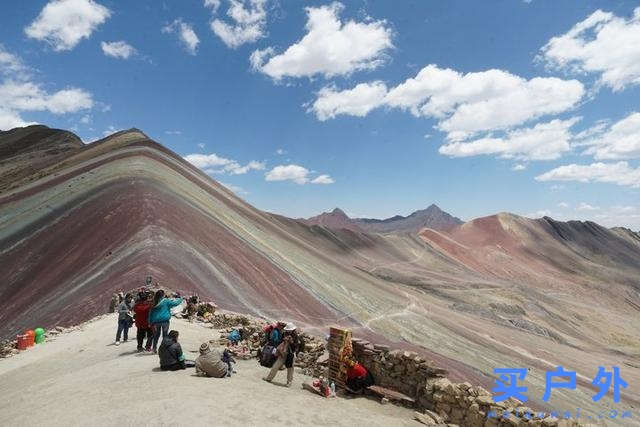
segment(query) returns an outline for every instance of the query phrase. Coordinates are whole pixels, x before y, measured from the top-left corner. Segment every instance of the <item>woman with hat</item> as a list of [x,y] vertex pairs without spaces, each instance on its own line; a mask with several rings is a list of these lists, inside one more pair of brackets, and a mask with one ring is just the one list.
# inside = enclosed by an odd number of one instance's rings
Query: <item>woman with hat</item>
[[292,323],[287,323],[284,329],[284,336],[282,341],[277,348],[278,359],[276,360],[269,373],[263,380],[271,382],[277,373],[283,365],[287,368],[287,381],[286,386],[290,387],[293,381],[294,365],[295,355],[299,353],[303,348],[302,341],[298,335],[296,326]]

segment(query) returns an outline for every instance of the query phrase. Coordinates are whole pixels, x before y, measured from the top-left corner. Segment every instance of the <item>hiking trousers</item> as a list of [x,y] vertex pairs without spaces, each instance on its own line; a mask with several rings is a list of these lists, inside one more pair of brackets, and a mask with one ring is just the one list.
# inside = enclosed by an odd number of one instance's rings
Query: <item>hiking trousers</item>
[[[270,372],[267,377],[266,376],[267,381],[272,381],[275,376],[282,366],[285,365],[286,356],[279,356],[272,367]],[[293,363],[291,367],[287,367],[287,383],[290,384],[293,380],[293,376],[294,370]]]
[[143,342],[145,338],[147,338],[145,346],[146,350],[150,350],[152,346],[153,336],[153,332],[151,328],[137,328],[137,332],[136,336],[137,340],[137,347],[139,350],[143,350]]
[[129,320],[127,319],[120,319],[122,320],[118,320],[118,325],[116,337],[116,342],[119,342],[121,336],[122,334],[125,342],[128,340],[128,332],[130,325]]
[[157,346],[161,332],[163,340],[168,336],[169,322],[168,322],[152,323],[153,333],[153,351],[157,351]]

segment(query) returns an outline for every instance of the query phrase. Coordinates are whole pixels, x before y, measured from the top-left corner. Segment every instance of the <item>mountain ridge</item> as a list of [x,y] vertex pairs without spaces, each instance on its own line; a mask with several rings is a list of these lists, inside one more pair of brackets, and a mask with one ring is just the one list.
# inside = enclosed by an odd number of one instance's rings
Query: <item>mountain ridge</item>
[[463,223],[459,218],[453,216],[442,210],[435,204],[431,204],[425,209],[417,210],[406,216],[398,215],[384,219],[366,218],[351,218],[343,211],[337,207],[330,212],[324,212],[316,216],[301,220],[309,225],[320,225],[336,229],[347,229],[358,232],[379,232],[383,233],[394,232],[417,232],[424,228],[431,228],[437,230],[447,230]]
[[[492,370],[507,358],[517,365],[530,367],[530,391],[541,396],[545,370],[552,365],[587,373],[596,364],[619,367],[640,355],[640,245],[637,233],[619,228],[608,229],[589,222],[534,219],[503,213],[475,219],[445,230],[422,228],[417,232],[371,233],[313,225],[256,209],[169,149],[134,129],[61,153],[43,153],[43,167],[12,179],[0,191],[0,290],[0,337],[8,337],[32,327],[75,324],[105,311],[112,292],[142,285],[147,274],[166,286],[213,300],[224,310],[293,321],[305,329],[323,331],[336,324],[353,329],[355,335],[400,341],[449,370],[453,379],[492,385]],[[595,409],[590,395],[575,394],[569,403]],[[625,371],[625,381],[640,382],[640,371]],[[623,400],[634,400],[624,391]],[[60,130],[60,141],[68,137]]]

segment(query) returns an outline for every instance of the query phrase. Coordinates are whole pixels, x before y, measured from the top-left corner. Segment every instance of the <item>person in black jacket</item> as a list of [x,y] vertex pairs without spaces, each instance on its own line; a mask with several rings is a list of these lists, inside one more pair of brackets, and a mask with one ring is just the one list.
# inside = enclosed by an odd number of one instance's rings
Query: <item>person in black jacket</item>
[[163,371],[172,371],[185,369],[185,359],[183,355],[182,349],[178,341],[179,332],[175,330],[171,330],[168,334],[166,338],[164,338],[158,350],[158,353],[160,361],[160,366]]

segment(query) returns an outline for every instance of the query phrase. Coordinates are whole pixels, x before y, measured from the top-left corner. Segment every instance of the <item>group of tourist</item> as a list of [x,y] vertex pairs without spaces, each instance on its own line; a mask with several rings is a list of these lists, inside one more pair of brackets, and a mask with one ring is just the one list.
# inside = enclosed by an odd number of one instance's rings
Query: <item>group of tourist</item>
[[[127,343],[129,329],[135,324],[137,331],[136,335],[138,352],[146,351],[159,354],[160,368],[166,371],[173,371],[194,367],[198,375],[219,378],[230,376],[234,371],[232,366],[235,362],[228,348],[221,351],[206,342],[200,346],[199,355],[195,361],[186,361],[179,340],[179,331],[169,330],[172,314],[171,309],[182,304],[184,300],[177,293],[168,298],[162,289],[154,291],[140,288],[135,299],[132,294],[120,292],[114,295],[109,310],[118,312],[118,324],[115,345],[120,345],[121,336]],[[300,352],[304,351],[304,342],[298,333],[297,328],[293,323],[277,322],[265,327],[263,345],[259,355],[260,364],[271,369],[263,380],[270,383],[281,369],[287,369],[287,387],[292,386],[295,359]],[[347,379],[346,383],[348,391],[359,392],[373,384],[373,376],[361,365],[350,357],[344,359],[346,366]],[[197,305],[197,295],[190,298],[185,312],[190,319]],[[230,345],[235,345],[244,338],[241,331],[234,330],[229,337]],[[162,340],[158,349],[160,335]]]
[[[137,330],[137,351],[142,352],[143,350],[157,352],[157,346],[161,334],[164,341],[169,335],[169,327],[171,316],[171,308],[180,305],[184,300],[177,295],[173,298],[165,298],[165,292],[161,289],[154,292],[143,288],[138,292],[136,301],[130,292],[123,296],[121,291],[118,295],[122,298],[117,307],[118,317],[118,324],[115,345],[120,345],[121,335],[124,342],[128,342],[128,330],[135,323]],[[142,347],[146,337],[146,346]]]

